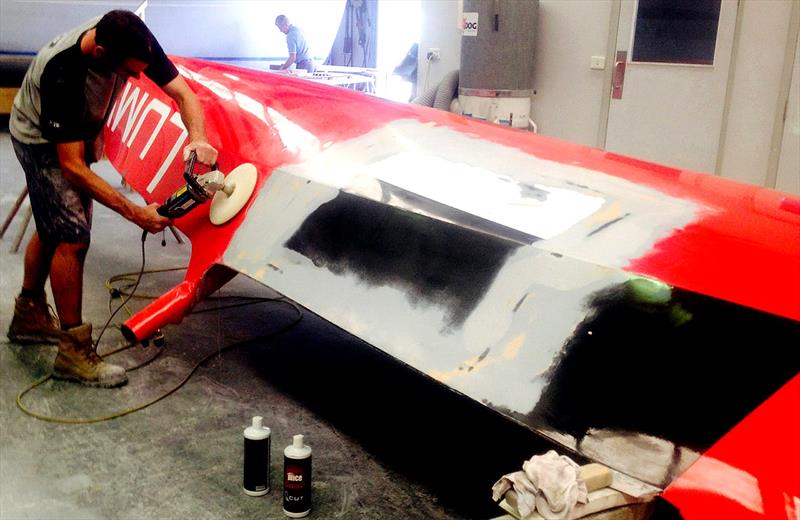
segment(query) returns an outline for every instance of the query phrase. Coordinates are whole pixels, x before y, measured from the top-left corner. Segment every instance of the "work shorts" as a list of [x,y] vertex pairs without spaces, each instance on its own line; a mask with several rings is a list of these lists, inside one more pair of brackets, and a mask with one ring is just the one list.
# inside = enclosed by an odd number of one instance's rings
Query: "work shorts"
[[40,144],[28,144],[22,143],[12,137],[13,147],[26,176],[29,198],[39,238],[45,243],[55,245],[62,243],[90,243],[92,212],[92,199],[73,185],[64,177],[58,158],[55,144],[50,143]]
[[316,65],[314,61],[310,59],[303,59],[295,64],[296,69],[305,69],[309,73],[313,74],[316,69]]

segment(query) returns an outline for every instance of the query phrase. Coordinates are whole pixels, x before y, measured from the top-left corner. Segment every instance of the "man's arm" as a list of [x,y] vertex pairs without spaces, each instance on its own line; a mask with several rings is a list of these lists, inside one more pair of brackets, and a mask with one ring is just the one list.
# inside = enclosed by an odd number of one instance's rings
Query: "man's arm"
[[288,57],[285,63],[281,65],[281,69],[285,70],[289,68],[290,66],[296,62],[296,52],[290,52]]
[[170,223],[169,219],[163,217],[156,212],[158,204],[154,203],[147,206],[139,206],[129,201],[89,168],[86,164],[84,158],[84,144],[83,141],[55,144],[60,164],[65,178],[79,189],[87,193],[93,198],[149,232],[154,233],[162,230]]
[[175,100],[178,105],[182,120],[189,133],[189,143],[184,149],[184,160],[188,159],[189,154],[192,150],[196,151],[198,160],[203,163],[209,165],[216,163],[218,154],[217,150],[208,143],[205,131],[203,109],[197,97],[188,85],[182,76],[178,75],[171,81],[162,87],[162,90]]

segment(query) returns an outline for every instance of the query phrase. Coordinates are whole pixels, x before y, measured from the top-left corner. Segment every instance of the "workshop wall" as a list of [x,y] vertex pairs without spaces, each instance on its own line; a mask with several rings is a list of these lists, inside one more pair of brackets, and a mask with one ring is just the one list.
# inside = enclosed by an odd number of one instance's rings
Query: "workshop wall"
[[[425,1],[421,2],[422,12],[422,25],[418,50],[418,84],[417,92],[423,92],[427,88],[438,84],[447,73],[460,68],[461,32],[459,27],[460,11],[460,2],[453,0],[451,1]],[[439,60],[428,63],[426,59],[427,50],[431,48],[440,48],[440,56]]]
[[[795,58],[800,9],[794,0],[742,0],[731,76],[726,93],[727,110],[719,142],[716,173],[725,177],[800,194],[800,125],[797,104],[799,59]],[[534,63],[534,95],[532,113],[541,133],[587,145],[604,147],[608,103],[605,89],[613,59],[608,44],[614,10],[621,0],[540,0]],[[267,62],[279,62],[286,57],[285,38],[274,26],[275,15],[285,13],[306,33],[316,56],[324,59],[329,52],[344,10],[345,0],[322,0],[257,2],[242,0],[150,0],[146,13],[147,22],[169,54],[225,60],[257,68],[267,68]],[[112,8],[135,9],[141,1],[120,1],[0,0],[0,53],[34,53],[53,36]],[[422,1],[422,19],[419,46],[418,91],[437,84],[447,73],[460,67],[461,35],[458,27],[462,3],[456,0]],[[590,68],[590,57],[605,57],[605,70]],[[425,58],[431,48],[439,49],[439,59],[428,63]],[[677,135],[663,135],[665,140],[682,138]]]
[[[281,61],[287,57],[285,37],[274,25],[274,18],[281,13],[287,15],[293,23],[303,30],[316,57],[326,57],[339,25],[344,6],[344,0],[307,0],[303,2],[282,1],[260,2],[241,0],[150,0],[145,11],[146,22],[168,54],[236,61]],[[92,17],[117,8],[135,10],[141,1],[124,1],[66,2],[54,0],[0,0],[0,53],[35,53],[52,37],[73,27]]]
[[[707,168],[711,173],[749,183],[800,194],[800,118],[798,106],[799,45],[800,5],[796,0],[742,0],[738,5],[736,35],[732,52],[732,65],[727,87],[721,93],[726,110],[721,128],[712,130],[720,136],[718,148],[710,152],[716,155],[716,168]],[[617,27],[615,17],[628,0],[540,0],[535,46],[532,114],[540,133],[578,143],[605,148],[609,109],[610,73],[613,66]],[[461,36],[458,28],[461,1],[422,2],[422,27],[420,39],[418,90],[437,85],[447,72],[460,67]],[[681,142],[686,136],[664,132],[660,137],[667,145]],[[425,59],[429,48],[440,48],[441,59],[428,64]],[[603,68],[592,68],[591,62],[594,57],[605,59]],[[658,113],[663,100],[654,99],[651,116]],[[677,156],[671,161],[661,161],[680,166],[682,157]]]

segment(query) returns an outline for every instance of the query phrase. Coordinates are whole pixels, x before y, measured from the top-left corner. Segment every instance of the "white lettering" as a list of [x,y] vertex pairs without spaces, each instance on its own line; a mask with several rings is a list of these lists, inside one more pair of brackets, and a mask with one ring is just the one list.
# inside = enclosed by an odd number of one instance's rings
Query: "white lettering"
[[188,133],[178,112],[172,112],[171,107],[157,98],[150,98],[149,93],[143,91],[127,82],[123,92],[113,106],[107,120],[106,125],[112,132],[116,131],[123,117],[127,113],[125,125],[120,142],[129,149],[136,140],[146,119],[151,112],[155,112],[159,117],[149,137],[139,155],[139,159],[144,160],[156,139],[160,134],[167,119],[180,130],[178,137],[153,178],[146,188],[148,193],[152,192],[161,180],[188,137]]
[[155,175],[146,188],[148,193],[152,193],[155,188],[163,177],[167,170],[188,136],[188,132],[183,124],[179,113],[175,111],[170,118],[170,122],[181,129],[181,133]]
[[[137,86],[130,92],[130,96],[127,95],[130,90],[131,83],[127,83],[123,92],[119,100],[115,105],[113,123],[110,127],[112,132],[116,130],[123,116],[127,111],[128,115],[122,139],[123,143],[128,135],[141,109],[143,103],[137,104],[140,90]],[[109,115],[109,124],[112,118]]]
[[[110,128],[112,127],[112,122],[114,118],[115,113],[118,113],[118,109],[122,100],[123,102],[130,88],[130,83],[126,83],[125,88],[121,96],[119,96],[112,106],[112,108],[108,115],[106,122],[106,126]],[[113,127],[116,128],[116,125]]]
[[124,99],[130,87],[130,83],[126,83],[125,88],[121,96],[116,100],[112,106],[112,108],[109,113],[106,122],[106,127],[111,127],[112,122],[114,115],[118,108],[120,103],[120,99]]
[[133,133],[127,143],[127,146],[130,147],[141,127],[149,112],[153,111],[160,115],[160,118],[157,124],[145,146],[139,156],[139,158],[143,160],[170,113],[170,107],[163,102],[154,98],[150,102],[144,110],[139,119]]
[[138,117],[142,110],[142,108],[149,95],[147,93],[143,93],[141,100],[136,106],[135,109],[132,109],[128,118],[126,122],[122,137],[123,142],[127,139],[130,134],[131,130],[134,126],[133,123]]

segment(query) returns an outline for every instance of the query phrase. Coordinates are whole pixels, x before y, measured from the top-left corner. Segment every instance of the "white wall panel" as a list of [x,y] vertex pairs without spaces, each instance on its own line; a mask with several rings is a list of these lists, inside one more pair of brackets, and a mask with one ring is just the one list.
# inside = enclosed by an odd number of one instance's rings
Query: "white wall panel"
[[[424,0],[421,2],[422,8],[422,29],[420,35],[418,63],[418,93],[422,92],[426,86],[431,87],[437,85],[448,72],[459,69],[460,65],[461,31],[458,27],[459,3],[455,0]],[[425,59],[428,48],[440,48],[440,60],[432,62],[428,65]]]
[[[611,0],[540,0],[534,71],[534,85],[535,93],[532,111],[540,133],[595,147],[599,143],[597,134],[602,106],[604,70],[590,70],[591,56],[605,56],[607,44],[611,6]],[[611,59],[606,59],[606,67],[612,67]]]
[[118,1],[96,0],[73,1],[55,0],[0,0],[0,52],[36,52],[55,36],[67,31],[89,19],[113,9],[133,9],[141,2],[137,1]]
[[[287,55],[285,36],[274,25],[275,16],[286,13],[294,24],[303,29],[315,56],[326,57],[340,22],[345,0],[276,0],[268,1],[246,0],[149,0],[146,16],[146,22],[168,54],[186,56],[220,58],[272,58],[285,59]],[[80,1],[47,0],[0,0],[0,52],[36,52],[52,37],[68,30],[90,18],[114,9],[135,9],[141,1],[84,0]]]
[[800,195],[800,38],[796,45],[790,91],[786,111],[786,116],[776,182],[776,189]]
[[772,134],[778,103],[790,17],[792,0],[744,0],[738,47],[735,51],[735,71],[729,94],[729,112],[723,147],[720,151],[718,172],[720,176],[763,186],[766,181]]

